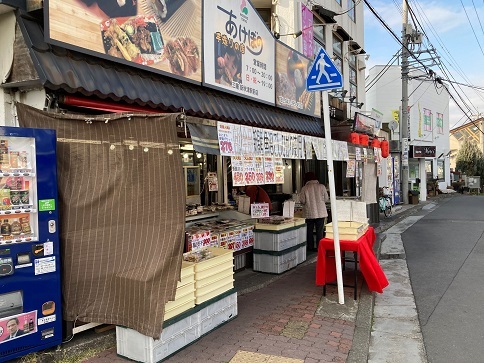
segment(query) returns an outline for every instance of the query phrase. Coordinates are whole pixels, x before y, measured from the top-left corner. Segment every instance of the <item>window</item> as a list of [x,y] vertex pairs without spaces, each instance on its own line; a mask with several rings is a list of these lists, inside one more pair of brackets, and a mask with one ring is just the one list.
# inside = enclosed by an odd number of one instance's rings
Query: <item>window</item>
[[442,180],[441,181],[445,180],[444,172],[445,160],[445,159],[443,160],[437,160],[437,176],[438,180]]
[[272,13],[270,8],[258,8],[256,9],[262,19],[268,28],[271,29],[271,15]]
[[356,3],[355,5],[355,0],[347,0],[348,11],[348,15],[350,19],[354,22],[356,21],[355,18],[355,13],[356,15],[355,9]]
[[352,49],[350,49],[348,56],[349,70],[350,92],[349,97],[357,97],[357,71],[356,66],[357,58]]
[[341,6],[342,5],[342,1],[340,0],[334,0]]
[[315,40],[323,45],[323,48],[326,43],[325,34],[325,25],[321,20],[314,16],[313,21],[313,33]]
[[343,42],[341,38],[340,38],[335,34],[333,34],[333,47],[334,63],[341,73],[342,75],[343,73],[343,56],[342,52],[343,46]]

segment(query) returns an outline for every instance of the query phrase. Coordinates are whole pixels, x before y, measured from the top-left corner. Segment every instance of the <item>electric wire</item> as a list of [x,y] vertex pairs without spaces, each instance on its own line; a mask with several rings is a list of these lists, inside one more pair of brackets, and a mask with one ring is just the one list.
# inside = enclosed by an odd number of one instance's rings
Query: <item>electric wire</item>
[[471,27],[473,33],[475,37],[480,49],[481,49],[482,54],[484,55],[484,51],[480,43],[471,21],[468,15],[464,5],[462,1],[463,0],[460,0],[461,3],[467,18]]
[[[432,25],[426,16],[425,13],[418,3],[414,0],[415,6],[420,7],[420,11],[423,15],[422,18],[426,18],[431,30],[444,50],[445,50],[454,61],[458,68],[457,63],[443,43],[438,35],[434,30]],[[446,67],[445,63],[438,61],[440,62],[436,62],[441,70],[447,77],[447,82],[454,82],[456,84],[460,84]],[[456,71],[462,76],[464,80],[468,81],[469,85],[471,83],[465,75],[462,70],[457,69],[456,67]],[[416,20],[422,30],[423,34],[425,35],[426,39],[429,39],[423,27],[420,23],[415,15],[414,19]],[[468,101],[477,111],[477,106],[473,105],[471,100],[466,96]],[[484,100],[483,96],[477,92],[476,93],[479,97]],[[409,7],[409,11],[414,14],[412,7]],[[476,86],[461,84],[472,88]],[[459,86],[460,91],[465,94],[464,90]],[[453,86],[454,91],[457,93],[459,92]],[[466,103],[466,107],[470,108]],[[458,97],[462,99],[461,95]],[[453,62],[448,62],[451,64]]]
[[398,58],[400,51],[398,51],[398,52],[394,54],[390,60],[382,69],[369,83],[365,85],[365,92],[371,89],[381,78],[390,68],[390,67]]
[[[472,3],[478,20],[481,30],[484,36],[484,29],[480,19],[479,15],[477,11],[477,9],[475,5],[474,0],[472,0]],[[484,3],[484,0],[483,1]]]

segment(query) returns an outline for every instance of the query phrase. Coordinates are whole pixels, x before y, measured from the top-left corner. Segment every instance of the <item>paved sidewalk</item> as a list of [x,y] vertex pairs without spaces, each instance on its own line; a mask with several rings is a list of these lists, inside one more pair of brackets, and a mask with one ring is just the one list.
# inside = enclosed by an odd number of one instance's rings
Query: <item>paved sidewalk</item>
[[[238,297],[238,317],[208,334],[193,344],[185,348],[166,360],[167,363],[206,362],[229,362],[239,352],[253,352],[270,356],[274,362],[281,362],[286,358],[298,359],[306,363],[327,362],[345,362],[352,345],[357,306],[352,297],[352,291],[348,289],[346,298],[349,303],[342,306],[336,303],[336,296],[328,292],[328,298],[322,296],[322,288],[314,285],[315,256],[304,265],[287,272],[265,287]],[[127,360],[117,356],[114,347],[84,362],[123,362]]]
[[[398,293],[399,289],[389,288],[402,283],[399,276],[406,271],[406,262],[395,263],[391,260],[382,262],[391,286],[380,295],[370,293],[364,284],[360,273],[359,300],[353,301],[353,289],[345,288],[345,305],[338,304],[337,287],[328,287],[326,297],[322,296],[322,287],[314,286],[316,253],[312,253],[305,263],[281,275],[264,274],[246,270],[235,275],[235,283],[238,294],[238,317],[222,326],[165,360],[166,363],[207,362],[266,362],[289,363],[343,362],[354,363],[367,362],[369,357],[371,362],[387,362],[387,357],[377,354],[386,343],[375,339],[379,331],[384,332],[387,327],[382,320],[374,321],[373,310],[376,295],[378,302],[388,302],[389,295]],[[102,334],[88,333],[74,337],[73,341],[62,345],[60,350],[37,355],[35,362],[57,362],[61,361],[99,363],[129,362],[127,358],[117,357],[114,330]],[[394,244],[398,239],[388,229],[402,221],[409,216],[427,206],[430,201],[416,205],[396,206],[393,218],[387,219],[381,218],[379,224],[374,225],[379,237],[374,249],[379,256],[381,239],[389,238],[386,244],[382,243],[382,253],[386,258],[389,252],[400,254],[397,258],[404,258],[401,247]],[[350,266],[342,275],[351,284],[352,273]],[[371,337],[372,328],[377,328]],[[412,293],[409,284],[407,292]],[[394,360],[401,363],[406,360]]]

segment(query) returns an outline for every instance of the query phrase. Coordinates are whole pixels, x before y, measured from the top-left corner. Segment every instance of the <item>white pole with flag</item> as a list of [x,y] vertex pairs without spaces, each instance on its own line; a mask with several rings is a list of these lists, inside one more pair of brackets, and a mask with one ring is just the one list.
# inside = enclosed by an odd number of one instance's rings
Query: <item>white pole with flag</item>
[[341,260],[340,243],[338,225],[338,214],[336,202],[336,197],[333,162],[333,153],[330,122],[329,90],[341,88],[343,85],[343,78],[341,73],[326,52],[324,48],[321,48],[311,68],[308,73],[306,81],[306,90],[311,92],[322,91],[322,97],[324,129],[327,149],[328,178],[329,180],[331,208],[333,229],[333,234],[336,268],[337,283],[339,303],[344,305],[344,297]]
[[338,298],[340,304],[344,304],[344,294],[342,276],[342,272],[339,232],[338,225],[335,184],[333,161],[333,153],[331,133],[330,122],[329,99],[328,91],[322,91],[323,116],[327,155],[327,161],[329,185],[329,189],[331,208],[333,231],[334,249],[335,253],[336,273],[337,278]]

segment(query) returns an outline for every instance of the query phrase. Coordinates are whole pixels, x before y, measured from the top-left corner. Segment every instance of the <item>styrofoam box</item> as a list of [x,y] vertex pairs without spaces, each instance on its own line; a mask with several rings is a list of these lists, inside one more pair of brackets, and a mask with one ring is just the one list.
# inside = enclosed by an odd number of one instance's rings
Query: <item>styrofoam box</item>
[[254,248],[257,249],[272,251],[281,251],[289,248],[294,246],[298,244],[298,229],[293,228],[285,232],[279,233],[266,232],[258,230],[254,232]]
[[193,313],[178,321],[164,328],[159,339],[154,339],[141,334],[132,329],[116,326],[117,354],[132,360],[145,363],[153,363],[158,362],[173,354],[199,338],[213,329],[233,318],[238,315],[237,304],[237,293],[235,292],[199,309],[194,308]]

